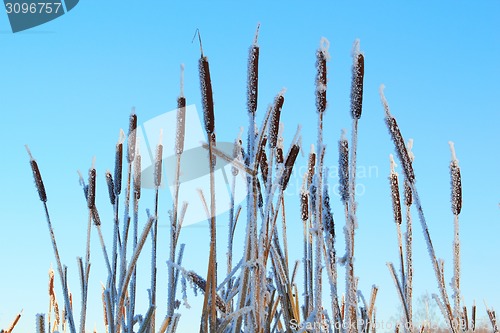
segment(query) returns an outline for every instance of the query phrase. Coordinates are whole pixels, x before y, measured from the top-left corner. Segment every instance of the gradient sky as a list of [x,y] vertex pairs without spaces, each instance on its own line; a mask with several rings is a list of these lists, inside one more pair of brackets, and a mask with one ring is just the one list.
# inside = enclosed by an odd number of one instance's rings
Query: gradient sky
[[[388,185],[389,154],[394,152],[384,121],[378,90],[380,83],[386,84],[386,96],[406,140],[413,137],[417,185],[438,257],[444,258],[447,283],[452,275],[453,218],[450,207],[449,140],[454,141],[462,172],[463,208],[460,218],[462,241],[462,292],[468,307],[476,300],[481,317],[484,313],[483,299],[493,308],[500,310],[499,264],[500,202],[499,112],[498,99],[500,67],[497,62],[500,51],[500,2],[491,0],[478,2],[466,1],[375,2],[371,1],[292,2],[202,3],[83,1],[69,13],[49,23],[21,33],[12,34],[6,14],[0,14],[0,101],[2,154],[0,180],[1,229],[0,236],[0,327],[6,327],[19,310],[25,309],[17,332],[33,331],[36,313],[48,311],[47,271],[54,259],[42,206],[36,194],[24,144],[29,144],[42,172],[63,262],[69,267],[70,287],[79,301],[79,288],[75,257],[84,255],[87,214],[76,170],[86,171],[95,155],[98,174],[98,200],[105,234],[110,242],[111,214],[104,185],[104,171],[113,168],[114,148],[120,128],[126,128],[131,107],[135,105],[140,123],[174,109],[179,91],[179,64],[185,63],[185,93],[188,103],[201,107],[197,67],[199,47],[191,41],[197,27],[202,33],[204,51],[210,62],[216,112],[217,140],[233,141],[242,125],[246,127],[246,69],[248,48],[253,39],[256,25],[260,21],[260,53],[259,118],[282,87],[288,88],[282,116],[287,148],[298,124],[302,124],[303,147],[306,154],[316,139],[316,114],[314,106],[315,52],[322,36],[329,39],[331,59],[328,65],[328,107],[325,118],[326,165],[337,167],[337,143],[342,128],[350,129],[349,101],[353,42],[359,37],[365,57],[364,112],[359,124],[358,160],[360,169],[358,207],[359,228],[356,235],[356,275],[360,276],[359,287],[367,297],[373,284],[380,286],[377,302],[378,320],[387,320],[398,313],[399,301],[385,262],[397,262],[397,241]],[[209,244],[206,223],[182,229],[180,241],[186,243],[185,267],[205,275]],[[415,295],[438,292],[420,226],[414,214]],[[88,330],[95,326],[103,332],[99,283],[106,279],[102,255],[94,232]],[[296,210],[298,199],[294,194],[303,176],[295,172],[286,198],[292,259],[301,259],[302,228]],[[159,300],[166,300],[166,269],[168,229],[159,229]],[[193,332],[198,325],[201,299],[188,292],[192,310],[183,310],[179,332]],[[335,194],[332,202],[337,228],[339,252],[343,252],[343,207]],[[219,262],[225,262],[226,216],[219,217]],[[165,224],[171,203],[169,191],[161,191],[160,225]],[[139,312],[146,313],[148,276],[139,281]],[[147,251],[138,269],[149,271]],[[141,208],[153,208],[147,194]],[[158,304],[158,318],[165,314],[165,304]],[[299,156],[297,167],[306,165],[305,156]],[[333,174],[329,182],[337,183]]]

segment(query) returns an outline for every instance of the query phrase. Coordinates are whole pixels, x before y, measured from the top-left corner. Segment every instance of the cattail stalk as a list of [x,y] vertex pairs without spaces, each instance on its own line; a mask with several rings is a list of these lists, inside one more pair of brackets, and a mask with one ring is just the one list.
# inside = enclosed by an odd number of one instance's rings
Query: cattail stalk
[[401,164],[402,164],[405,176],[412,190],[412,198],[416,206],[426,242],[431,261],[432,262],[441,295],[441,299],[445,305],[447,321],[449,328],[452,332],[457,332],[453,326],[453,314],[449,305],[449,298],[444,283],[443,284],[444,278],[438,261],[435,252],[430,236],[427,224],[415,184],[415,177],[410,157],[402,136],[397,124],[396,120],[391,114],[387,101],[383,92],[385,87],[381,84],[380,91],[381,99],[386,115],[386,122],[396,149],[397,154]]
[[44,184],[37,163],[32,156],[28,146],[26,145],[26,149],[30,158],[30,163],[34,177],[36,186],[40,199],[43,203],[44,208],[46,217],[47,224],[49,231],[53,249],[56,261],[58,268],[58,272],[60,277],[65,303],[65,307],[68,318],[69,324],[69,328],[71,333],[76,333],[75,325],[73,318],[73,312],[71,307],[69,295],[66,283],[65,282],[64,274],[63,270],[53,229],[47,204],[47,196],[45,190]]
[[461,172],[455,152],[454,143],[450,141],[449,144],[452,156],[450,165],[451,185],[451,206],[454,217],[454,231],[453,254],[453,261],[454,271],[452,287],[454,292],[453,296],[454,300],[454,313],[456,318],[461,318],[460,293],[460,248],[459,225],[459,216],[462,206],[462,195]]

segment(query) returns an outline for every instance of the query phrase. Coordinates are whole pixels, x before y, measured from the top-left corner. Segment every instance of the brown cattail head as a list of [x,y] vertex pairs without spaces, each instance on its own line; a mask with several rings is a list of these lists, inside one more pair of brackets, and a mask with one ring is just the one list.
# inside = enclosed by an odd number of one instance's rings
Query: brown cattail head
[[364,66],[364,57],[362,53],[360,53],[359,46],[359,40],[356,40],[354,44],[353,51],[353,63],[352,74],[351,97],[351,112],[353,119],[360,119],[362,112],[363,90]]
[[177,101],[177,125],[176,130],[175,149],[175,153],[180,156],[183,152],[184,147],[185,131],[186,105],[186,101],[185,97],[180,96]]
[[316,107],[318,112],[321,113],[326,110],[327,102],[326,98],[327,82],[327,68],[326,63],[329,58],[328,47],[329,49],[329,41],[323,37],[320,42],[320,48],[317,50],[316,55],[317,60],[316,61],[317,74],[316,77]]
[[451,203],[452,211],[454,215],[459,215],[461,211],[462,205],[462,193],[461,174],[459,165],[456,156],[454,147],[454,143],[450,141],[449,143],[452,156],[452,160],[450,164],[451,186]]
[[398,126],[395,118],[391,115],[388,104],[383,92],[384,88],[384,85],[381,85],[380,90],[381,100],[385,110],[386,116],[386,123],[396,149],[397,154],[399,159],[402,164],[403,168],[406,178],[412,185],[415,181],[414,170],[413,172],[412,162],[403,138]]
[[132,108],[132,110],[131,114],[129,118],[129,122],[128,143],[128,151],[127,155],[128,163],[132,163],[133,159],[134,160],[136,148],[136,140],[137,120],[137,116],[135,112],[135,108]]
[[413,199],[412,194],[412,190],[410,184],[407,180],[405,180],[404,185],[404,191],[405,205],[409,207],[410,206],[412,205],[412,201]]
[[341,138],[339,142],[339,191],[341,196],[341,200],[342,200],[344,204],[348,202],[349,198],[349,152],[348,141],[345,135],[345,130],[342,130]]
[[289,181],[295,161],[299,152],[300,148],[298,144],[293,144],[287,157],[286,160],[283,173],[281,180],[281,185],[283,189],[284,190],[285,190]]
[[137,149],[136,158],[135,156],[134,165],[134,174],[133,181],[134,195],[136,199],[136,200],[140,199],[141,193],[141,155],[139,151],[139,149]]
[[123,130],[120,130],[120,133],[119,140],[116,146],[115,160],[114,181],[114,191],[116,196],[119,196],[121,192],[122,178],[123,153],[123,145],[124,135],[125,137]]
[[272,110],[271,117],[271,122],[269,130],[269,145],[272,149],[276,148],[278,138],[278,134],[280,126],[280,118],[281,112],[284,102],[284,96],[285,90],[283,90],[276,96]]
[[99,215],[98,211],[94,205],[91,210],[92,218],[96,226],[100,226],[101,224],[100,216]]
[[401,206],[399,190],[398,175],[395,171],[395,167],[396,165],[393,158],[393,154],[390,155],[391,167],[391,172],[389,178],[390,183],[393,211],[394,219],[397,224],[401,225],[402,221]]
[[112,176],[110,171],[108,170],[107,169],[105,176],[108,189],[108,192],[111,205],[114,205],[116,201],[116,197],[114,191],[114,185]]
[[39,313],[37,314],[36,315],[36,332],[38,333],[42,333],[46,331],[45,326],[45,315],[40,313]]
[[155,188],[159,188],[161,184],[162,168],[162,159],[163,147],[162,142],[163,130],[161,130],[160,133],[160,138],[159,142],[157,146],[155,158],[154,180]]
[[309,216],[309,212],[308,203],[309,199],[308,196],[307,191],[301,191],[300,198],[301,217],[302,221],[307,221]]
[[209,134],[213,133],[215,124],[214,113],[213,95],[209,65],[207,57],[201,55],[199,62],[199,70],[200,82],[202,97],[202,103],[204,118],[205,131]]
[[96,179],[96,170],[94,167],[94,161],[92,166],[89,170],[88,177],[88,189],[87,200],[88,208],[92,209],[93,208],[95,207],[95,199]]
[[258,35],[260,24],[257,27],[255,38],[253,45],[250,47],[248,63],[248,73],[247,94],[248,112],[255,114],[257,108],[258,88],[258,73],[259,53],[260,49],[257,43]]
[[309,154],[308,163],[308,170],[307,187],[309,188],[311,185],[315,171],[316,155],[315,151],[314,144],[311,144],[311,149]]
[[[322,211],[323,217],[324,229],[327,235],[330,239],[331,240],[335,239],[335,224],[330,204],[330,198],[328,190],[328,186],[324,186],[323,197],[323,213]],[[328,173],[327,171],[325,174],[325,178],[327,177]],[[324,183],[325,185],[326,183],[326,179]]]
[[34,160],[32,156],[28,146],[26,144],[25,147],[27,151],[30,158],[30,163],[34,178],[36,187],[39,195],[39,197],[42,202],[46,202],[47,201],[47,197],[43,181],[38,166],[37,162]]

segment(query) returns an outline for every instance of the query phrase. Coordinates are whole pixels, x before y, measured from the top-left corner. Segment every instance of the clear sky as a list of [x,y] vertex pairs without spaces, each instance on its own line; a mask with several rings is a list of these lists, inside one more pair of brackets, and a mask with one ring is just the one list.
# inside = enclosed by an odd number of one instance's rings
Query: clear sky
[[[288,88],[282,115],[287,148],[298,124],[302,124],[304,152],[316,139],[316,114],[314,106],[315,52],[322,36],[329,39],[331,60],[328,64],[328,107],[325,118],[326,165],[337,167],[337,143],[342,128],[350,129],[349,99],[351,80],[351,50],[354,40],[359,37],[365,58],[364,112],[359,124],[359,183],[356,267],[360,288],[367,297],[373,284],[380,286],[377,302],[378,319],[388,319],[398,312],[399,301],[385,262],[397,262],[397,241],[388,186],[389,154],[394,152],[384,121],[378,90],[380,83],[386,84],[386,97],[406,139],[413,138],[417,184],[438,257],[444,258],[447,283],[452,277],[453,216],[450,209],[449,140],[454,141],[462,172],[463,208],[460,218],[462,241],[462,292],[468,307],[476,300],[481,317],[484,313],[483,301],[500,311],[499,263],[500,207],[499,107],[498,102],[500,67],[497,62],[500,51],[500,1],[475,1],[403,2],[399,1],[251,2],[204,2],[128,1],[81,1],[71,12],[47,24],[13,35],[6,14],[0,12],[0,104],[2,153],[0,179],[0,327],[6,327],[19,310],[25,309],[17,332],[33,331],[36,313],[48,311],[47,272],[54,259],[42,206],[36,194],[24,144],[29,144],[43,174],[63,263],[69,266],[70,286],[77,300],[79,287],[75,257],[84,255],[87,213],[76,171],[86,171],[95,155],[98,175],[98,199],[105,234],[110,243],[111,213],[104,184],[104,171],[113,168],[114,148],[120,128],[126,128],[131,107],[136,106],[140,124],[175,108],[179,89],[179,64],[185,63],[185,94],[188,102],[201,110],[197,65],[200,50],[191,38],[199,27],[211,68],[218,140],[231,142],[246,123],[246,69],[248,48],[253,39],[256,25],[260,22],[260,53],[259,120],[270,102],[283,87]],[[208,229],[203,223],[182,229],[180,241],[186,243],[185,267],[205,275],[209,248]],[[438,292],[420,226],[414,214],[415,295]],[[94,232],[88,329],[103,330],[99,283],[107,278],[98,242]],[[290,241],[293,259],[301,259],[302,227],[297,215],[298,197],[294,195],[303,176],[295,173],[287,197]],[[167,228],[159,228],[159,300],[166,300]],[[199,321],[199,299],[188,293],[193,309],[183,311],[179,332],[193,332]],[[332,202],[339,239],[339,252],[343,252],[343,207],[335,194]],[[225,262],[226,215],[219,217],[219,261]],[[165,225],[171,202],[169,191],[160,192],[160,225]],[[140,312],[146,313],[148,276],[139,281]],[[138,269],[149,271],[147,251]],[[146,193],[142,209],[153,206]],[[159,318],[165,313],[164,302],[158,305]],[[306,165],[305,156],[299,156],[297,167]],[[336,175],[329,182],[337,183]]]

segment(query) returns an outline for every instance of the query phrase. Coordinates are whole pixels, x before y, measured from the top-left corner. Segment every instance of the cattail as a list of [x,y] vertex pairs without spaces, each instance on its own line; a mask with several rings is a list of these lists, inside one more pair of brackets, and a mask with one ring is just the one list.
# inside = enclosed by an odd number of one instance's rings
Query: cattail
[[309,216],[308,201],[308,195],[306,191],[301,191],[300,197],[301,217],[302,221],[307,221]]
[[276,148],[278,139],[278,133],[280,126],[280,118],[281,112],[284,102],[284,96],[285,90],[283,90],[276,96],[272,110],[271,117],[271,122],[269,130],[269,145],[272,149]]
[[267,180],[269,172],[269,166],[266,152],[264,150],[261,151],[260,166],[262,177],[265,183],[267,182]]
[[286,160],[284,168],[283,175],[281,181],[281,185],[284,191],[286,188],[290,178],[294,164],[300,149],[298,144],[293,144],[289,153]]
[[407,206],[411,206],[413,200],[411,187],[410,186],[409,182],[405,180],[404,185],[404,191],[405,205]]
[[92,217],[95,226],[100,226],[101,224],[100,216],[99,215],[98,211],[95,206],[91,208]]
[[342,134],[339,143],[339,189],[342,201],[345,205],[349,199],[349,150],[348,141],[345,135],[345,130],[342,130]]
[[26,144],[25,147],[27,151],[30,158],[30,163],[34,178],[36,187],[41,201],[46,203],[47,199],[45,188],[38,166],[37,162],[34,160],[32,156],[28,146]]
[[133,183],[134,193],[136,200],[140,199],[141,193],[141,156],[139,150],[140,149],[137,149],[136,158],[135,156],[134,165],[134,174]]
[[323,199],[323,217],[324,229],[331,239],[332,241],[335,237],[335,224],[331,209],[330,202],[330,197],[328,191],[328,186],[324,186]]
[[[241,144],[239,138],[235,140],[233,147],[233,158],[235,161],[239,160],[239,159],[241,155]],[[232,174],[235,178],[238,175],[239,171],[239,170],[237,167],[233,165],[231,168]]]
[[177,125],[176,130],[175,153],[178,155],[182,155],[184,147],[185,129],[186,107],[186,100],[183,94],[183,88],[184,82],[183,78],[184,72],[184,65],[181,65],[181,92],[179,97],[177,100]]
[[119,196],[121,192],[122,176],[123,153],[123,147],[124,135],[125,137],[123,130],[120,130],[120,134],[118,142],[116,145],[115,161],[114,180],[114,191],[116,196]]
[[94,161],[91,168],[89,169],[88,186],[87,203],[89,208],[91,209],[95,207],[95,199],[96,179],[96,170],[94,167]]
[[390,133],[393,141],[395,145],[396,150],[399,159],[402,164],[406,177],[410,183],[415,183],[415,178],[411,160],[403,138],[398,126],[395,118],[391,115],[388,104],[383,92],[384,88],[384,85],[381,85],[380,90],[381,100],[385,110],[386,116],[386,123]]
[[459,215],[461,211],[462,203],[462,192],[461,177],[460,168],[458,164],[458,160],[457,160],[454,147],[454,143],[450,141],[449,143],[452,156],[452,160],[450,164],[451,184],[451,203],[452,211],[454,215]]
[[317,74],[316,77],[316,107],[318,112],[321,113],[325,111],[327,103],[326,99],[327,77],[327,68],[326,63],[329,58],[328,47],[329,49],[329,41],[323,37],[320,42],[320,48],[317,50],[316,55],[317,60],[316,61]]
[[282,163],[284,162],[283,148],[281,147],[277,147],[276,152],[276,157],[277,163],[281,164]]
[[257,203],[259,208],[262,208],[263,206],[263,197],[262,195],[260,181],[259,182],[258,178],[254,177],[253,179],[256,187],[257,189],[258,196],[258,200]]
[[214,132],[215,119],[214,118],[214,111],[213,96],[209,66],[208,59],[203,53],[201,38],[199,31],[197,31],[199,39],[201,55],[199,61],[199,73],[202,96],[202,104],[204,116],[204,123],[207,134],[210,134]]
[[307,186],[310,187],[312,182],[315,171],[316,155],[315,151],[314,144],[311,144],[311,149],[309,154],[308,163],[308,171]]
[[393,211],[394,219],[397,224],[401,225],[402,221],[401,207],[399,191],[398,175],[395,171],[395,167],[396,165],[392,154],[390,154],[391,167],[391,171],[389,179],[390,183],[392,200]]
[[108,189],[108,192],[111,205],[114,205],[116,201],[116,197],[114,191],[114,185],[112,175],[110,171],[108,170],[107,169],[105,176]]
[[250,48],[249,54],[248,65],[248,81],[247,88],[248,112],[255,114],[257,108],[258,88],[258,73],[259,53],[260,49],[257,43],[258,36],[260,24],[258,24],[255,36],[254,42]]
[[351,98],[351,112],[353,119],[360,119],[362,112],[363,90],[364,66],[364,57],[362,53],[360,53],[359,46],[359,40],[356,40],[354,44],[353,51],[353,62],[352,75]]
[[129,120],[128,144],[128,153],[127,155],[128,163],[132,163],[133,159],[134,160],[136,148],[136,138],[137,120],[137,116],[135,112],[135,108],[133,108]]
[[154,178],[155,187],[159,188],[161,184],[162,168],[162,157],[163,147],[162,142],[163,130],[161,130],[160,133],[160,137],[159,142],[157,146],[156,153],[155,161]]
[[39,314],[41,313],[37,314],[36,315],[36,332],[39,333],[44,333],[45,331],[45,318],[44,314]]

